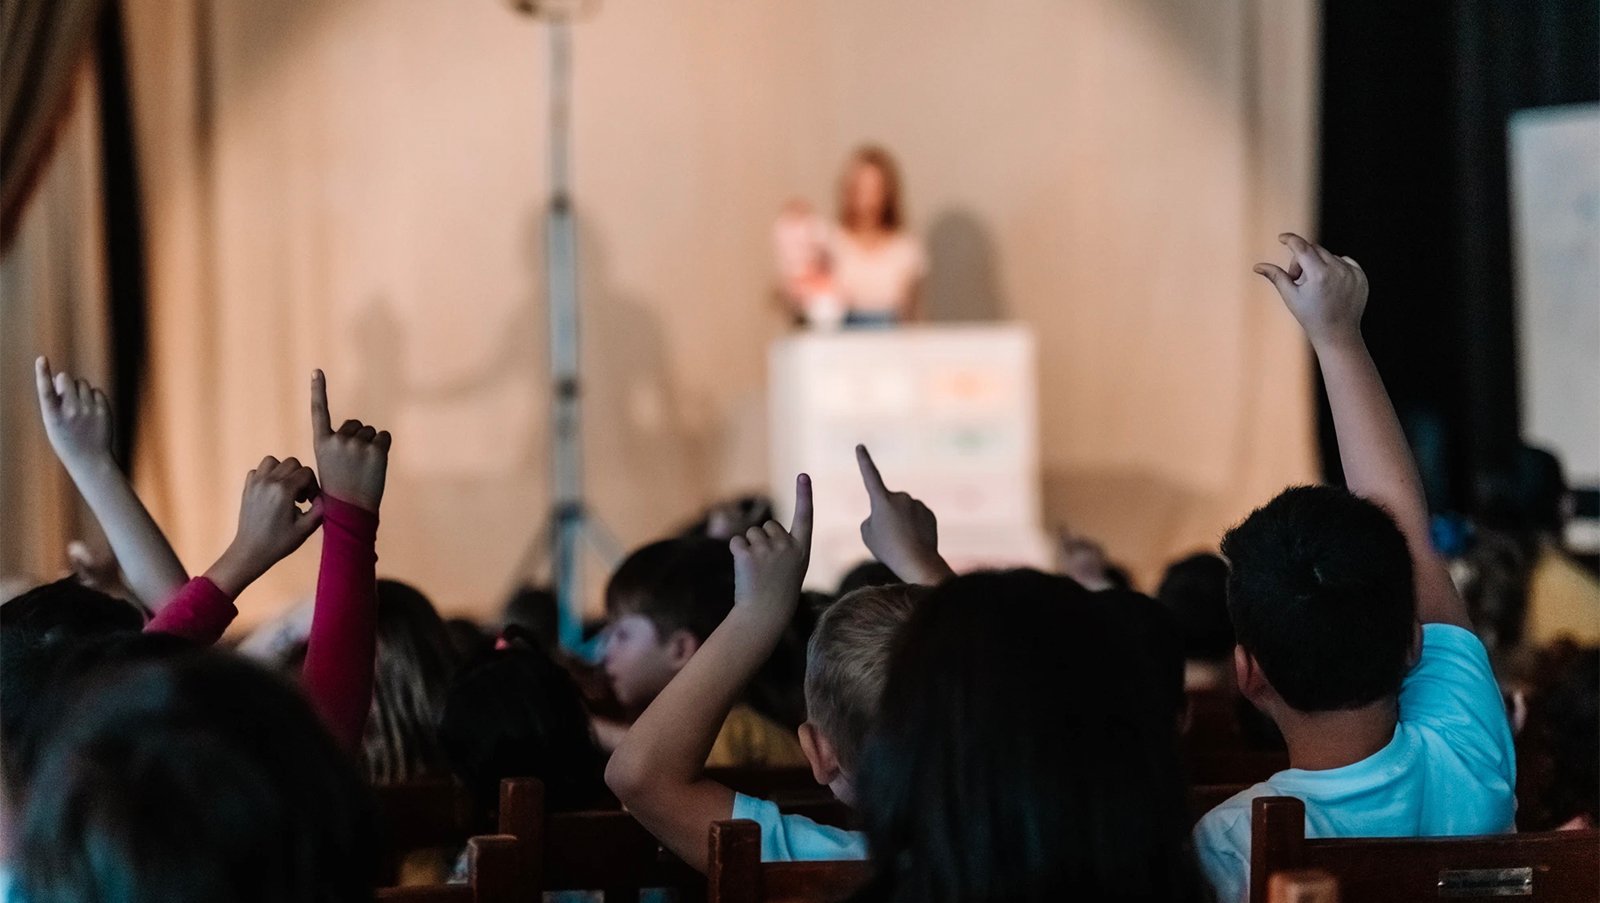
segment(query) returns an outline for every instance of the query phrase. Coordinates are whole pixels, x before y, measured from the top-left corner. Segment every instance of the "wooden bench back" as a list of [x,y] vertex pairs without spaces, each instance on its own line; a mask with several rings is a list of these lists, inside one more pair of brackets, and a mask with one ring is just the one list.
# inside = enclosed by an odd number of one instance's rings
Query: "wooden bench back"
[[714,822],[709,835],[710,853],[707,880],[707,903],[837,903],[864,885],[870,875],[870,865],[861,861],[763,863],[760,859],[760,827],[751,820]]
[[1361,903],[1414,903],[1425,900],[1512,897],[1527,903],[1593,903],[1600,898],[1600,833],[1594,830],[1445,838],[1368,838],[1306,839],[1304,802],[1284,796],[1255,799],[1252,810],[1251,903],[1268,903],[1268,882],[1273,873],[1316,868],[1335,878],[1342,898]]

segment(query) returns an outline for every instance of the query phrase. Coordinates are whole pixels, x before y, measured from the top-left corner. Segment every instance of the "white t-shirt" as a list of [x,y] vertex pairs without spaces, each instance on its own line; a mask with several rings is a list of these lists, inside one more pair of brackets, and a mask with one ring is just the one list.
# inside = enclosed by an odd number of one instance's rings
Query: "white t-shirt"
[[865,838],[861,833],[818,823],[804,816],[782,813],[774,802],[735,793],[732,818],[736,820],[747,819],[758,823],[761,831],[761,861],[768,862],[861,860],[867,858]]
[[874,247],[864,247],[843,230],[837,228],[831,231],[829,250],[835,288],[852,312],[902,315],[910,301],[913,289],[926,272],[926,256],[919,242],[904,231],[890,236]]
[[1472,632],[1452,625],[1424,624],[1420,661],[1405,678],[1398,699],[1399,719],[1392,742],[1370,757],[1345,767],[1316,771],[1289,768],[1231,798],[1204,816],[1194,830],[1195,845],[1204,871],[1220,903],[1244,900],[1248,897],[1252,799],[1265,796],[1292,796],[1305,801],[1307,837],[1428,837],[1502,833],[1514,830],[1515,753],[1504,707],[1484,646]]

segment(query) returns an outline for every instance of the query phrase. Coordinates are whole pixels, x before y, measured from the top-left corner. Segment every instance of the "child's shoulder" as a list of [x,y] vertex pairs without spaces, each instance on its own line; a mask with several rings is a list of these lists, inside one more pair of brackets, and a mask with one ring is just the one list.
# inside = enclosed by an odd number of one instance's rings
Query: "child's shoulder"
[[706,763],[708,767],[762,766],[778,767],[798,767],[807,764],[795,733],[748,706],[741,704],[732,709],[722,725]]

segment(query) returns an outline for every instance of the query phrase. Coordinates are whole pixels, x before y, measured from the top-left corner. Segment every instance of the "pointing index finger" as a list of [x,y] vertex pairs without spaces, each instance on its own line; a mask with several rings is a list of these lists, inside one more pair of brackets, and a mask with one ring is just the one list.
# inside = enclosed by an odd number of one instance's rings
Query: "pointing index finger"
[[332,430],[327,397],[325,376],[321,369],[313,370],[311,386],[311,408],[313,435],[317,437],[331,434]]
[[810,476],[803,473],[796,478],[796,496],[794,514],[789,531],[792,536],[808,548],[811,541],[813,521],[813,496]]
[[870,498],[874,501],[889,494],[888,490],[879,471],[865,446],[858,443],[856,447],[856,455],[860,472]]
[[44,356],[39,356],[36,360],[36,387],[41,406],[49,410],[53,410],[59,407],[59,397],[54,389],[53,376],[48,359]]

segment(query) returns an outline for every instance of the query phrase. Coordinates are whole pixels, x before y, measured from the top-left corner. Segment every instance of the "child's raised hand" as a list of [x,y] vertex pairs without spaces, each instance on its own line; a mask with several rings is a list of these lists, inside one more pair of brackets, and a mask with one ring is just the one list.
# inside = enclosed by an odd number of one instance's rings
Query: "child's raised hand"
[[1292,253],[1287,270],[1270,263],[1258,263],[1252,270],[1272,282],[1313,345],[1359,337],[1360,323],[1368,295],[1368,280],[1360,265],[1350,257],[1339,257],[1293,233],[1284,233],[1278,238]]
[[[281,461],[269,455],[247,475],[240,511],[238,531],[233,542],[214,566],[207,573],[207,577],[228,595],[235,596],[280,560],[296,550],[322,523],[322,510],[318,496],[318,481],[312,470],[291,457]],[[302,511],[297,505],[301,502],[311,502],[310,510]]]
[[949,576],[950,570],[937,552],[937,523],[935,515],[924,503],[907,493],[889,491],[864,444],[858,445],[856,451],[859,467],[871,506],[869,516],[861,524],[862,539],[873,556],[906,582],[934,584]]
[[730,549],[734,557],[735,604],[741,606],[757,606],[777,612],[790,612],[799,598],[810,556],[813,516],[812,488],[809,476],[802,474],[797,477],[795,512],[789,531],[772,519],[730,539]]
[[391,434],[355,420],[346,420],[337,431],[333,430],[328,405],[325,377],[321,369],[313,372],[311,401],[313,444],[323,492],[373,513],[378,512],[385,485],[387,457],[391,444]]
[[104,392],[82,379],[74,380],[65,372],[53,373],[46,357],[40,356],[36,361],[36,384],[41,412],[47,436],[58,457],[70,468],[100,458],[110,459],[113,430],[109,402]]

